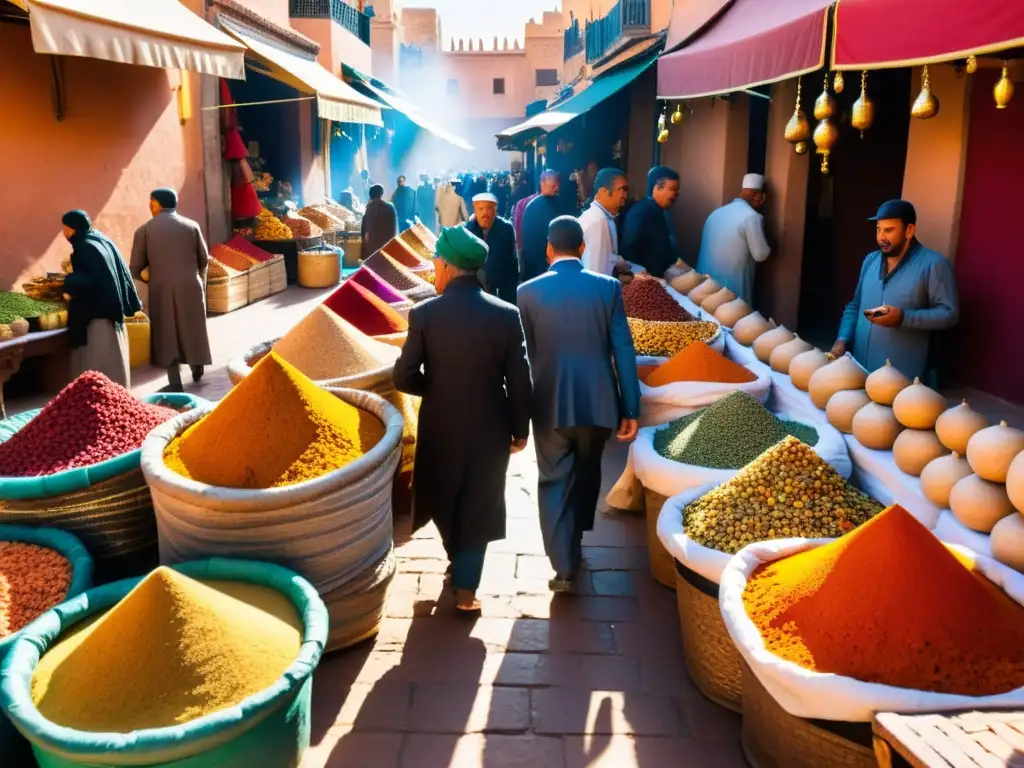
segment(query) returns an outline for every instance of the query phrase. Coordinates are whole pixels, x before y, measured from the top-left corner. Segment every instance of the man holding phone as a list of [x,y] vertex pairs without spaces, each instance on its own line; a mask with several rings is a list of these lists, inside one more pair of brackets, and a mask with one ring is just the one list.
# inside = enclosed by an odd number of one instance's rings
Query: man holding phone
[[916,238],[916,209],[906,200],[891,200],[882,204],[872,221],[876,221],[876,240],[880,249],[869,254],[864,261],[853,300],[846,306],[832,354],[838,357],[850,350],[860,364],[871,372],[888,361],[908,377],[924,376],[928,361],[930,333],[951,328],[958,321],[959,307],[954,269],[946,258],[921,244]]

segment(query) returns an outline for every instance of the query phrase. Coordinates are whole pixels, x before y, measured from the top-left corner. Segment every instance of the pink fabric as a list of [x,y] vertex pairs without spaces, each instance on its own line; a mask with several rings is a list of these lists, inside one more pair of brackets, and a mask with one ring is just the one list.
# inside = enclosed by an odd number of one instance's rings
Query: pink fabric
[[774,82],[818,69],[824,62],[825,27],[828,10],[834,0],[735,0],[728,10],[691,44],[658,60],[658,96],[662,98],[694,98],[713,95]]
[[350,279],[368,290],[382,300],[389,304],[400,303],[407,300],[405,296],[400,293],[368,267],[363,266],[351,275]]
[[1020,0],[990,1],[948,0],[842,0],[838,7],[833,64],[838,67],[862,69],[884,65],[901,66],[962,58],[972,52],[1022,46],[1024,42],[1024,3]]

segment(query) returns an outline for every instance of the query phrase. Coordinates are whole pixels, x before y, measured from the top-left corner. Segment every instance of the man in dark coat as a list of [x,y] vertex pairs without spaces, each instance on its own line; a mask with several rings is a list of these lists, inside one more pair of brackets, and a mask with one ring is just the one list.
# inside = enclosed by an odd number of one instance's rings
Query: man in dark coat
[[663,166],[655,166],[648,175],[647,196],[632,206],[626,214],[620,248],[620,253],[627,261],[641,266],[654,277],[661,277],[677,260],[673,230],[668,212],[679,196],[680,182],[678,172]]
[[442,230],[435,251],[436,286],[439,296],[415,306],[409,313],[409,333],[392,375],[397,390],[421,397],[413,486],[414,525],[417,529],[432,520],[437,526],[450,561],[451,582],[459,610],[479,611],[475,593],[480,581],[487,544],[505,537],[505,485],[510,453],[520,451],[527,445],[531,391],[530,371],[518,309],[483,292],[475,274],[487,259],[487,245],[460,226]]
[[554,592],[572,591],[581,564],[583,532],[592,528],[601,485],[601,461],[605,443],[616,429],[618,441],[629,442],[637,436],[640,395],[634,346],[624,310],[621,285],[615,278],[585,270],[580,259],[585,249],[583,229],[575,218],[567,216],[555,219],[549,227],[548,257],[552,267],[541,276],[520,286],[518,299],[535,382],[532,413],[534,443],[538,462],[538,499],[541,527],[546,551],[556,574],[550,585]]
[[421,177],[421,182],[416,191],[416,214],[422,223],[432,232],[437,232],[436,209],[436,191],[435,186],[431,184],[429,176],[424,173]]
[[395,206],[383,199],[383,186],[374,184],[369,191],[369,201],[365,210],[361,225],[362,245],[362,254],[364,259],[375,253],[398,234],[398,221]]
[[540,176],[540,194],[527,205],[523,215],[521,247],[522,261],[522,283],[530,280],[548,270],[547,253],[548,229],[552,220],[569,212],[563,210],[558,196],[560,189],[560,178],[558,172],[546,169]]
[[483,270],[484,289],[503,300],[514,304],[520,272],[514,227],[510,222],[497,216],[497,199],[493,194],[485,192],[475,196],[472,201],[474,214],[466,225],[467,229],[488,245],[488,252]]
[[395,208],[398,222],[398,231],[400,232],[412,226],[416,211],[417,202],[416,193],[411,187],[407,186],[405,176],[399,176],[397,180],[397,187],[392,196],[391,201]]

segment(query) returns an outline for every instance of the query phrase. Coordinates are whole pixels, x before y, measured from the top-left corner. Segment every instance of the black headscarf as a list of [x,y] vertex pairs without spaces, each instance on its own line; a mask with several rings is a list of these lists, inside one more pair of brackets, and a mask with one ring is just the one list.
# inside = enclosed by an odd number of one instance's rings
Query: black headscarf
[[155,189],[151,194],[151,198],[157,202],[164,210],[173,210],[177,208],[178,202],[178,197],[175,190],[168,188]]
[[66,212],[62,218],[62,224],[74,230],[76,235],[83,235],[89,232],[92,228],[92,224],[91,220],[86,212],[80,209],[77,209]]

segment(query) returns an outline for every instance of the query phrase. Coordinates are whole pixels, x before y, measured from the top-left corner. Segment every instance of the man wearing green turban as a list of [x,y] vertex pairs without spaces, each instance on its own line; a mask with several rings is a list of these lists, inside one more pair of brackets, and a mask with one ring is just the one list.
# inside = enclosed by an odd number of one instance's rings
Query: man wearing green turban
[[488,543],[505,538],[505,483],[510,453],[521,451],[527,445],[532,387],[523,329],[518,308],[485,292],[477,274],[487,261],[488,247],[481,239],[462,226],[442,229],[435,251],[435,286],[440,296],[415,305],[409,313],[409,333],[393,372],[396,389],[421,398],[413,484],[414,530],[432,521],[439,531],[450,562],[451,584],[459,611],[480,611],[475,593],[480,583]]

